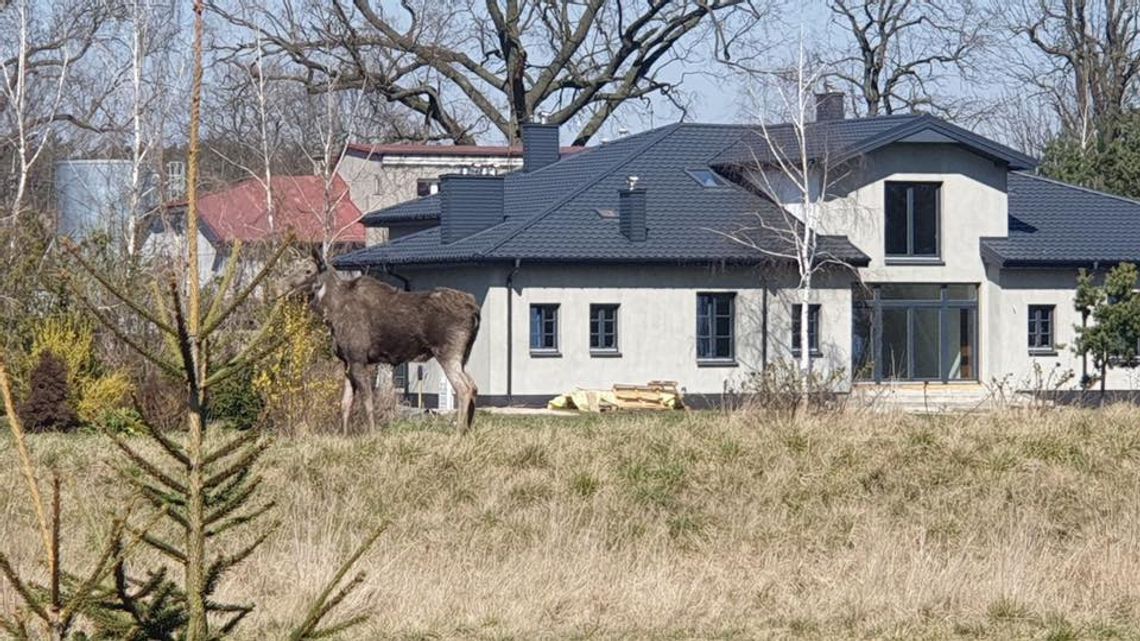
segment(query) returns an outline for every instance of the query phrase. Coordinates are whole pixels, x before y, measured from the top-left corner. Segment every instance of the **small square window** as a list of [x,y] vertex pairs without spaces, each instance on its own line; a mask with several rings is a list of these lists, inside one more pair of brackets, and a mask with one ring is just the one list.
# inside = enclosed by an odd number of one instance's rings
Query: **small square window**
[[1054,352],[1054,321],[1055,305],[1030,305],[1028,312],[1028,347],[1030,351],[1043,352]]
[[[819,326],[820,304],[810,304],[808,310],[808,329],[809,353],[816,354],[820,352],[819,343]],[[793,354],[799,356],[801,349],[801,332],[802,306],[795,303],[792,307],[792,346]]]
[[590,304],[589,331],[589,347],[592,352],[618,352],[618,304]]
[[720,187],[726,184],[722,178],[709,168],[699,168],[686,170],[689,176],[695,180],[703,187],[707,188]]
[[558,353],[558,340],[558,316],[559,306],[555,304],[535,304],[530,306],[530,348],[532,352]]

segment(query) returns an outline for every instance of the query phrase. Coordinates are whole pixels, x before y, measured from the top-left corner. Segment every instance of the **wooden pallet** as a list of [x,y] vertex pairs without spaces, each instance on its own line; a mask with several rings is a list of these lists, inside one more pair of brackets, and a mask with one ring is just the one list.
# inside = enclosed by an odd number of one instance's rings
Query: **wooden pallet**
[[[645,409],[662,410],[679,409],[684,407],[682,396],[676,381],[667,381],[655,380],[643,385],[615,384],[612,389],[621,409]],[[671,395],[677,398],[677,408],[670,407],[664,403],[663,395]]]

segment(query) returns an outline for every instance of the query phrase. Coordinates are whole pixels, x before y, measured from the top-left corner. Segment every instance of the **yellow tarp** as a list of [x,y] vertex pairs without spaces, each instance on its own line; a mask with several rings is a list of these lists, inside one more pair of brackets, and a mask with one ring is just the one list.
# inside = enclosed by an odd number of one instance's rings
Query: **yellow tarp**
[[579,388],[551,399],[548,403],[548,409],[577,410],[587,412],[601,412],[619,409],[642,409],[663,410],[684,409],[682,396],[673,382],[654,381],[645,386],[625,385],[616,385],[610,390],[591,390]]

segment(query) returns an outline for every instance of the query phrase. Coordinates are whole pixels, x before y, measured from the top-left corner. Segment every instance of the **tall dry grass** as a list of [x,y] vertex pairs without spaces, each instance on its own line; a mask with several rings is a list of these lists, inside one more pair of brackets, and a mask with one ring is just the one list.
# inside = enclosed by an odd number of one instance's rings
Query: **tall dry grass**
[[[246,638],[272,638],[294,620],[347,553],[385,516],[394,524],[362,563],[368,582],[346,609],[371,614],[370,622],[350,634],[353,639],[785,639],[1140,639],[1140,411],[1115,406],[1104,410],[998,414],[961,418],[847,414],[802,418],[792,422],[758,415],[666,414],[570,418],[481,416],[473,434],[459,439],[446,423],[401,424],[385,433],[363,438],[310,437],[278,440],[264,464],[267,493],[278,499],[282,529],[225,586],[223,598],[270,604],[252,615]],[[125,492],[110,466],[117,459],[104,439],[92,436],[38,436],[32,447],[65,478],[65,557],[76,558],[94,549],[108,510]],[[37,550],[31,515],[23,513],[11,442],[0,442],[0,542],[25,564]],[[0,607],[12,596],[0,591]]]

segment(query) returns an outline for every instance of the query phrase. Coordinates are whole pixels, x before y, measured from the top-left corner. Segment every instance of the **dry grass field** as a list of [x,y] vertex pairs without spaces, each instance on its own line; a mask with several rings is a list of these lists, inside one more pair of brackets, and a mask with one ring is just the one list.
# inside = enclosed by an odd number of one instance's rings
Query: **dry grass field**
[[[473,434],[460,439],[442,422],[400,424],[381,434],[357,438],[317,437],[277,438],[264,463],[264,497],[276,499],[279,530],[224,587],[227,596],[260,604],[241,637],[270,639],[297,616],[345,554],[381,519],[392,525],[361,565],[369,576],[344,613],[369,613],[370,621],[350,634],[352,639],[1042,639],[1140,639],[1140,412],[1122,407],[1103,410],[951,417],[827,415],[792,422],[759,415],[683,414],[617,415],[574,418],[480,416]],[[65,479],[65,560],[81,564],[125,490],[114,471],[120,460],[103,437],[35,436],[31,443],[38,460],[57,467]],[[0,439],[0,543],[27,566],[36,545],[10,440]],[[0,590],[0,607],[11,604],[11,595]]]

